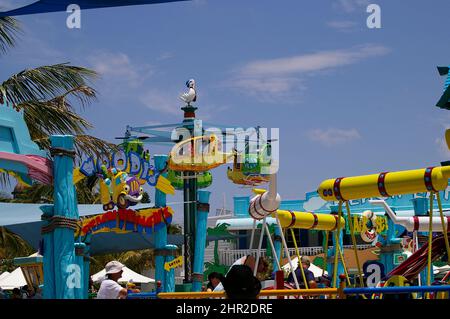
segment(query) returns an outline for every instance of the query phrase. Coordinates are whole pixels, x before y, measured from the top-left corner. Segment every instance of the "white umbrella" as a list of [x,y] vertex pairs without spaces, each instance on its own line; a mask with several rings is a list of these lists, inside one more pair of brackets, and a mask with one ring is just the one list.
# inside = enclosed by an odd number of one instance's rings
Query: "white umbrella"
[[[150,278],[137,273],[126,267],[123,267],[123,272],[122,277],[117,281],[119,282],[126,283],[131,281],[134,283],[154,283],[155,279]],[[103,281],[106,277],[106,270],[104,269],[99,272],[91,276],[92,280],[97,283]]]
[[450,267],[449,265],[445,265],[440,267],[434,266],[433,267],[433,274],[445,273],[449,271],[450,271]]
[[[322,276],[323,272],[323,270],[311,262],[310,265],[311,266],[307,269],[310,271],[314,274],[314,277],[318,278]],[[296,257],[291,260],[292,262],[293,270],[297,269],[298,265],[298,257]],[[289,263],[288,263],[281,267],[285,271],[290,272],[290,267]],[[326,270],[324,274],[328,274]]]
[[23,286],[27,285],[26,279],[25,278],[20,267],[18,267],[12,272],[11,273],[0,280],[0,287],[5,290],[11,290],[15,288],[19,288]]
[[11,273],[6,271],[0,274],[0,281],[4,278],[10,274]]

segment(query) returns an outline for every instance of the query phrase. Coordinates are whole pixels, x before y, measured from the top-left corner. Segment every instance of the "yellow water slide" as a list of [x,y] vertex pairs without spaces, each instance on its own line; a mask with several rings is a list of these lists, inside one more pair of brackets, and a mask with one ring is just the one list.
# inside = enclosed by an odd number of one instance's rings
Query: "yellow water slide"
[[[316,230],[333,231],[337,229],[338,223],[338,216],[331,214],[317,214],[310,212],[291,211],[283,210],[277,210],[277,214],[281,225],[284,228],[296,228],[303,229]],[[339,228],[342,229],[345,225],[345,221],[342,216],[340,219],[340,224]],[[275,217],[275,214],[272,214],[272,217]]]
[[349,177],[344,177],[326,180],[321,183],[317,190],[322,199],[329,201],[344,201],[375,197],[386,197],[405,194],[409,194],[425,192],[438,192],[446,189],[448,185],[448,180],[450,177],[450,166],[443,166],[441,167],[431,167],[419,169],[393,172],[384,172],[377,174]]

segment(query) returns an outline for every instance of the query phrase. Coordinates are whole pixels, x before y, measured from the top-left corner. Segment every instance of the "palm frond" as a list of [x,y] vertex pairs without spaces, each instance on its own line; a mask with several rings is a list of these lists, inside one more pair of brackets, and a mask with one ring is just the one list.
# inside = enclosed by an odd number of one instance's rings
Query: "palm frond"
[[29,101],[39,101],[52,99],[56,96],[60,96],[75,88],[86,86],[87,82],[97,77],[97,72],[86,68],[70,65],[66,63],[61,64],[43,66],[33,69],[24,70],[12,76],[0,85],[0,90],[5,96],[8,101],[14,105],[17,105]]
[[89,156],[97,156],[101,154],[110,154],[110,153],[118,150],[118,146],[112,143],[110,143],[96,137],[89,135],[76,135],[74,137],[75,149],[80,159],[83,154]]
[[26,242],[18,235],[8,230],[4,227],[0,227],[0,244],[1,252],[0,259],[9,259],[17,257],[22,257],[31,254],[33,250],[30,245]]
[[48,102],[42,102],[30,101],[19,104],[19,107],[24,109],[24,118],[30,133],[32,139],[39,139],[54,134],[80,134],[84,133],[86,129],[92,128],[91,124],[76,113],[68,109],[56,106],[54,103]]
[[92,100],[96,99],[96,91],[91,87],[85,85],[77,87],[70,90],[59,96],[54,98],[47,102],[56,107],[65,109],[66,110],[74,110],[71,101],[71,97],[75,98],[80,104],[81,107],[83,108],[88,105],[89,105]]
[[11,17],[2,17],[0,20],[0,53],[6,53],[8,49],[14,46],[16,42],[17,37],[21,31],[19,21]]
[[22,203],[49,203],[53,202],[53,185],[48,185],[37,183],[35,183],[30,187],[25,188],[21,194],[15,195],[17,196],[13,199],[9,202]]
[[[74,146],[79,160],[83,155],[96,157],[101,154],[109,154],[118,148],[117,146],[111,143],[105,141],[101,139],[88,135],[74,135]],[[34,142],[44,149],[50,149],[51,146],[49,136],[37,139],[33,139]]]

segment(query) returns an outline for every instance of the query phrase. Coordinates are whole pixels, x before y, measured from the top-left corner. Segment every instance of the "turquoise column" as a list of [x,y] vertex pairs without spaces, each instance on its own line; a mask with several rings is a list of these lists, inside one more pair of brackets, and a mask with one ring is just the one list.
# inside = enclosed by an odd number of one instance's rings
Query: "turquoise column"
[[[54,283],[55,291],[54,298],[61,299],[72,299],[76,298],[75,290],[80,284],[80,270],[75,263],[74,234],[79,216],[77,206],[75,190],[73,182],[73,168],[75,153],[73,147],[73,137],[66,135],[50,136],[51,146],[51,153],[54,158],[53,163],[54,198],[53,213],[50,230],[53,231],[53,251],[54,273],[49,275],[54,277]],[[48,273],[43,276],[48,276]]]
[[205,247],[206,243],[207,223],[207,219],[209,211],[209,199],[211,192],[203,190],[199,190],[198,193],[197,216],[196,220],[197,222],[196,227],[195,242],[194,259],[193,272],[192,279],[193,277],[192,291],[197,292],[201,291],[203,280],[204,258]]
[[385,273],[388,273],[396,267],[394,264],[394,255],[402,253],[401,242],[401,238],[396,238],[396,226],[392,220],[388,219],[388,228],[386,234],[386,240],[380,240],[381,244],[382,242],[382,246],[380,249],[380,262],[384,264],[385,269]]
[[[55,278],[54,279],[55,270],[54,259],[53,240],[54,236],[53,232],[42,232],[42,250],[41,254],[43,255],[43,270],[44,276],[43,299],[54,299],[56,295]],[[49,225],[49,220],[53,215],[53,205],[44,205],[39,207],[43,213],[41,217],[43,221],[43,228],[48,227]]]
[[78,299],[85,299],[85,292],[88,289],[85,282],[84,258],[84,256],[86,245],[83,243],[75,243],[75,262],[78,267],[79,267],[80,271],[80,279],[79,277],[80,282],[79,285],[75,285],[75,298]]
[[91,234],[87,234],[84,243],[85,243],[83,260],[84,282],[85,287],[84,292],[84,299],[88,299],[89,298],[89,294],[90,264],[90,246]]
[[281,251],[282,243],[281,234],[279,228],[280,227],[275,227],[274,238],[275,255],[273,261],[273,271],[278,271],[278,265],[276,261],[275,256],[279,259],[277,260],[281,260]]
[[[328,248],[328,252],[327,271],[329,275],[330,278],[333,278],[334,263],[335,253],[337,253],[336,249],[337,245],[334,232],[330,233],[331,237],[332,235],[333,244],[333,248]],[[340,256],[338,256],[338,261],[336,287],[335,288],[339,287],[339,275],[345,273],[343,265]],[[343,229],[341,229],[338,235],[338,238],[339,246],[342,250],[343,244]],[[331,213],[333,213],[337,214],[338,210],[338,206],[336,205],[330,205]]]
[[[162,227],[155,231],[155,236],[154,234],[155,242],[155,278],[156,282],[160,280],[162,289],[166,288],[165,287],[165,273],[164,266],[165,258],[164,254],[167,243],[167,226],[163,223]],[[167,155],[155,155],[154,158],[155,165],[155,169],[159,171],[163,170],[165,168],[168,157]],[[166,194],[156,189],[155,192],[155,207],[161,208],[166,206]],[[167,172],[161,175],[167,177]]]
[[[173,268],[168,271],[165,271],[164,290],[164,292],[175,292],[175,269]],[[173,260],[177,249],[178,247],[175,245],[171,245],[169,244],[165,246],[165,248],[168,253],[165,262],[169,262]]]
[[[420,197],[412,199],[414,210],[415,216],[429,216],[429,205],[430,199],[428,198],[423,197]],[[426,268],[419,274],[421,281],[421,285],[426,285],[427,281],[427,268]],[[417,232],[417,235],[428,236],[428,232]],[[432,271],[431,272],[431,282],[435,281],[434,280],[434,275]],[[417,247],[418,250],[421,247]]]

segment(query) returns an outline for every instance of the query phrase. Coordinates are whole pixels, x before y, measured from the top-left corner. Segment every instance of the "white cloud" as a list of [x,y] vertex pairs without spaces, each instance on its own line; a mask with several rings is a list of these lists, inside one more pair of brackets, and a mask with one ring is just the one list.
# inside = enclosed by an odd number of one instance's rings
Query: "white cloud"
[[335,2],[334,1],[334,5],[338,7],[339,9],[349,13],[353,12],[360,8],[365,7],[366,7],[370,4],[370,0],[339,0]]
[[303,208],[307,211],[314,211],[319,209],[324,206],[327,202],[320,197],[319,196],[315,197],[312,197],[308,199],[309,200],[303,203]]
[[438,147],[438,152],[440,155],[448,158],[450,155],[450,151],[444,138],[437,138],[435,141],[435,142]]
[[157,90],[148,90],[139,98],[140,102],[144,104],[148,108],[154,111],[164,113],[175,115],[179,116],[182,112],[180,108],[183,102],[178,100],[178,94],[171,94],[163,93]]
[[161,53],[159,57],[158,56],[157,61],[161,61],[173,58],[174,56],[175,58],[175,54],[172,52],[164,52],[162,53]]
[[357,24],[355,23],[357,22],[346,20],[343,20],[339,21],[331,21],[327,22],[327,25],[330,27],[339,31],[349,31],[355,28]]
[[209,2],[206,0],[193,0],[192,2],[193,4],[198,6],[199,5],[205,5]]
[[277,99],[283,96],[287,98],[302,92],[305,88],[304,81],[304,77],[318,72],[356,63],[367,58],[384,55],[388,53],[389,49],[381,45],[367,44],[346,49],[323,51],[307,54],[273,59],[259,60],[248,63],[239,69],[235,70],[231,79],[227,80],[225,86],[241,90],[246,93],[257,97],[261,100]]
[[275,75],[281,75],[305,73],[328,69],[355,63],[362,59],[386,54],[389,50],[385,47],[380,45],[369,45],[371,44],[351,48],[353,49],[342,50],[322,51],[310,54],[301,55],[290,57],[267,60],[262,60],[249,63],[241,70],[242,74],[251,76],[254,75],[262,75],[266,76]]
[[356,129],[342,129],[330,128],[326,130],[318,129],[310,130],[307,134],[308,138],[313,141],[322,144],[326,146],[331,146],[341,144],[362,138],[360,134]]
[[102,77],[108,81],[117,81],[122,82],[132,87],[136,87],[152,74],[152,68],[148,65],[135,65],[126,54],[122,53],[104,52],[99,52],[87,58],[90,65],[91,63],[93,69],[99,73]]
[[146,120],[145,125],[150,126],[156,125],[160,125],[165,124],[159,121],[147,121]]

